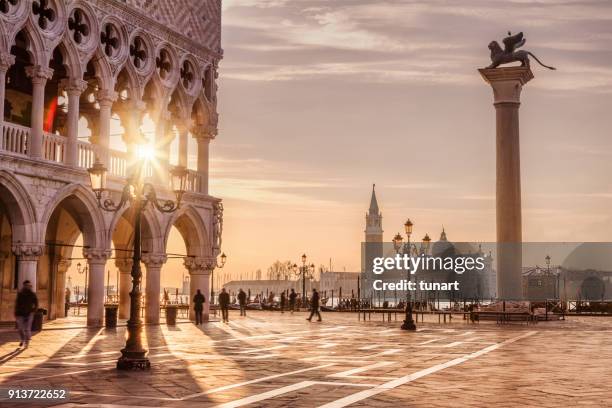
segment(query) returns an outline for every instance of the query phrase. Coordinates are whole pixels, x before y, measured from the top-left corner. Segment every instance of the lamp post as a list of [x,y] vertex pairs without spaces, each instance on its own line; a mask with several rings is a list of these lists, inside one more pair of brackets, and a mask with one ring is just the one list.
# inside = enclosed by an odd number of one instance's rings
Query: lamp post
[[[211,272],[211,287],[210,300],[210,304],[214,304],[214,267]],[[215,262],[215,268],[217,268],[222,269],[226,263],[227,257],[223,252],[220,257],[222,262],[218,263],[216,259]]]
[[87,265],[83,267],[82,268],[81,262],[77,263],[77,272],[80,274],[85,274],[85,278],[84,295],[84,302],[87,302],[88,282],[88,267]]
[[314,272],[315,266],[314,264],[307,265],[307,255],[303,254],[301,258],[302,263],[301,267],[294,263],[292,267],[293,272],[300,276],[302,280],[302,304],[304,305],[306,302],[306,278],[311,279]]
[[[418,255],[419,251],[415,244],[410,242],[410,238],[412,233],[413,225],[414,225],[409,218],[404,224],[406,236],[406,243],[403,242],[403,238],[399,232],[393,239],[393,244],[395,251],[399,254],[404,254],[409,256]],[[413,316],[413,309],[411,291],[407,289],[406,302],[406,310],[405,318],[400,329],[405,330],[416,331],[416,325]],[[431,240],[427,234],[426,234],[422,241],[421,253],[427,254],[429,246]],[[409,270],[407,272],[407,281],[411,283],[413,273]]]
[[177,201],[158,199],[153,184],[144,182],[143,178],[145,166],[152,157],[152,151],[145,148],[140,150],[139,164],[135,165],[134,172],[127,180],[123,189],[120,200],[117,204],[110,197],[102,198],[106,189],[107,170],[99,160],[88,170],[92,187],[99,205],[104,211],[117,212],[128,202],[134,210],[134,243],[131,274],[132,278],[132,289],[130,293],[130,317],[127,323],[128,334],[125,347],[121,350],[122,356],[118,359],[116,367],[123,370],[136,369],[150,369],[150,362],[146,356],[147,350],[143,348],[141,336],[142,332],[142,322],[140,318],[141,300],[141,282],[142,276],[141,265],[141,231],[142,213],[149,204],[162,213],[173,213],[180,207],[181,200],[185,190],[187,172],[184,167],[176,166],[171,171],[171,184]]

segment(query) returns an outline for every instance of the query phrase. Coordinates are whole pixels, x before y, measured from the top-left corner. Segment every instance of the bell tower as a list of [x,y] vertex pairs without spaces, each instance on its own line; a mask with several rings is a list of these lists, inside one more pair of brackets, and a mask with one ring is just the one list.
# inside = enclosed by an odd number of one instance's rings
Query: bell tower
[[365,243],[371,242],[382,243],[383,241],[382,216],[377,201],[375,190],[375,184],[373,184],[372,192],[369,210],[366,215]]

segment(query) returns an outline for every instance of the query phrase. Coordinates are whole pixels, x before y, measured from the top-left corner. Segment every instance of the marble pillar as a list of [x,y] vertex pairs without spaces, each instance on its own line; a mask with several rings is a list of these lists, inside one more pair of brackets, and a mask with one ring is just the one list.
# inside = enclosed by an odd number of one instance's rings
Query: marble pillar
[[193,133],[198,145],[197,164],[197,169],[199,176],[199,180],[198,191],[204,194],[208,194],[209,155],[209,147],[211,140],[216,136],[216,128],[209,126],[195,126],[192,132]]
[[203,321],[209,321],[210,303],[210,278],[212,269],[210,260],[206,258],[194,257],[185,258],[185,266],[188,270],[190,275],[190,286],[189,309],[189,318],[191,321],[195,321],[195,315],[192,302],[198,288],[205,297],[205,302],[203,306]]
[[68,96],[68,107],[67,130],[66,164],[73,167],[77,167],[79,164],[78,139],[78,125],[80,114],[80,96],[87,87],[87,82],[81,79],[76,78],[67,80],[62,84]]
[[179,136],[179,144],[178,153],[179,151],[178,165],[187,168],[188,166],[188,140],[189,132],[191,125],[191,119],[186,118],[182,118],[177,125]]
[[47,80],[52,78],[53,74],[53,70],[47,67],[41,66],[30,66],[26,68],[26,73],[31,79],[33,89],[32,94],[31,128],[30,137],[28,141],[28,153],[31,158],[43,158],[43,136],[44,114],[44,91]]
[[145,265],[146,269],[145,307],[145,323],[150,324],[159,324],[160,316],[160,299],[161,285],[160,281],[161,275],[161,269],[168,257],[164,254],[144,254],[142,260]]
[[534,77],[529,67],[505,67],[501,68],[479,70],[483,78],[493,88],[494,103],[496,114],[496,216],[497,238],[497,274],[498,298],[505,300],[519,300],[523,298],[522,287],[522,240],[521,195],[519,121],[520,94],[523,86]]
[[114,261],[117,268],[118,268],[120,273],[119,288],[119,304],[118,317],[121,319],[129,319],[130,311],[130,293],[132,286],[131,270],[133,262],[131,258],[118,258]]
[[104,289],[105,281],[105,268],[107,260],[110,256],[110,251],[101,249],[83,249],[83,256],[88,260],[89,274],[87,301],[87,327],[99,327],[104,325],[104,299],[105,293]]
[[110,90],[100,90],[97,94],[97,100],[100,106],[99,115],[99,134],[97,142],[98,149],[97,152],[97,158],[104,164],[106,168],[112,171],[117,170],[111,168],[109,153],[110,145],[110,131],[112,111],[112,107],[117,98],[117,92]]
[[25,280],[29,280],[31,282],[33,291],[37,291],[37,273],[39,257],[43,254],[43,248],[41,245],[31,244],[20,244],[13,245],[13,253],[16,257],[18,276],[18,287],[21,288]]

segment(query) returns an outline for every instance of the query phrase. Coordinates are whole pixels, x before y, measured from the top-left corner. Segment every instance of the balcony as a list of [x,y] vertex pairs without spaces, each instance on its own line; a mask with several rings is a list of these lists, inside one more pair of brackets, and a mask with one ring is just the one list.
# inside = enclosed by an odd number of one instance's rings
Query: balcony
[[[0,140],[0,153],[7,153],[13,156],[28,158],[28,143],[30,136],[30,128],[11,123],[6,122],[3,124],[2,137]],[[63,136],[44,132],[43,137],[43,161],[62,164],[67,166],[66,161],[67,139]],[[123,178],[127,177],[128,165],[128,158],[126,152],[114,150],[110,150],[108,170],[109,175]],[[95,161],[97,145],[83,142],[77,142],[78,156],[78,160],[77,167],[83,169],[91,168]],[[188,170],[187,181],[187,192],[199,193],[202,185],[202,175],[193,170]],[[153,167],[149,165],[145,171],[145,177],[153,177]]]

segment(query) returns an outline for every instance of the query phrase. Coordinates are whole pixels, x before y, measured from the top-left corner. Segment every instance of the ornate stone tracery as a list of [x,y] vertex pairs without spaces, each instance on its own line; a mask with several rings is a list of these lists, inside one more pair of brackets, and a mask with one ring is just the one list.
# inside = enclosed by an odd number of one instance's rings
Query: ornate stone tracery
[[[95,205],[85,170],[98,158],[109,168],[109,184],[113,195],[129,172],[125,152],[110,151],[110,120],[118,117],[126,131],[124,137],[129,145],[146,113],[156,124],[155,143],[173,133],[173,126],[179,123],[186,141],[188,135],[216,135],[215,74],[217,61],[222,57],[219,38],[220,6],[217,0],[201,0],[197,12],[206,11],[208,19],[198,22],[175,26],[181,16],[170,16],[173,23],[129,0],[126,4],[112,0],[0,0],[0,111],[9,112],[1,125],[5,137],[0,142],[0,203],[10,214],[3,215],[10,225],[12,241],[6,251],[9,257],[16,257],[19,263],[17,284],[27,278],[35,283],[38,275],[42,286],[54,281],[47,276],[57,270],[62,286],[74,239],[82,233],[87,248],[82,251],[90,268],[91,314],[87,323],[97,326],[101,321],[103,277],[111,255],[121,272],[120,298],[126,298],[126,279],[131,269],[129,220],[119,223]],[[213,255],[218,253],[222,230],[215,198],[208,196],[208,148],[198,150],[198,169],[189,170],[189,190],[180,215],[156,220],[148,219],[145,258],[154,285],[166,257],[164,253],[169,229],[175,224],[187,242],[187,256],[202,258],[190,271],[200,274],[215,266]],[[163,173],[153,181],[160,184],[160,198],[172,198]],[[92,136],[81,136],[78,124],[84,117]],[[53,249],[48,242],[59,242],[70,250]],[[124,240],[118,246],[113,236],[119,229]],[[110,253],[111,241],[124,252]],[[58,114],[49,116],[49,106],[55,106]],[[0,264],[0,275],[11,272]],[[181,8],[194,2],[179,1]],[[186,26],[190,35],[182,33]]]

